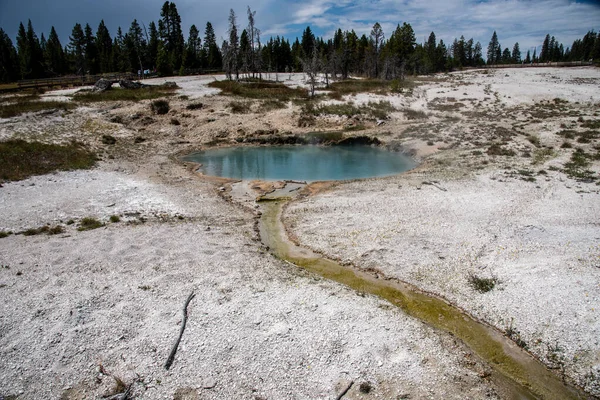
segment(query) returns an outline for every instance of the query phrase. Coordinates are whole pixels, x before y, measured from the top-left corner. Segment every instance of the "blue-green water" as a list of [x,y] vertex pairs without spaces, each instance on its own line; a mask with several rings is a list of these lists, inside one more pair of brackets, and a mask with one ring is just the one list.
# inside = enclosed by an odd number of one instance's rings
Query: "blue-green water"
[[396,152],[391,152],[380,148],[360,145],[350,146],[281,146],[259,147],[236,147],[212,149],[188,155],[182,159],[201,164],[199,170],[206,175],[248,180],[254,179],[269,180],[296,180],[307,181],[342,180],[393,175],[413,168],[415,164],[413,160],[406,156]]

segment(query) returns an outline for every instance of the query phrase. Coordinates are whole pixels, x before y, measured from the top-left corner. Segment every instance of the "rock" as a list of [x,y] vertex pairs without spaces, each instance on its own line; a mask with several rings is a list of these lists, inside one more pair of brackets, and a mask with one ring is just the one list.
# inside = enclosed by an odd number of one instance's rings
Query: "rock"
[[138,89],[143,88],[149,86],[136,81],[124,80],[119,80],[119,84],[121,88],[128,89]]
[[103,92],[111,88],[113,83],[112,81],[102,78],[96,82],[94,86],[93,91],[98,92]]
[[207,378],[206,377],[202,385],[203,389],[213,389],[217,384],[216,380],[214,378],[210,377]]
[[161,85],[164,88],[178,88],[178,86],[175,82],[169,81],[168,81]]

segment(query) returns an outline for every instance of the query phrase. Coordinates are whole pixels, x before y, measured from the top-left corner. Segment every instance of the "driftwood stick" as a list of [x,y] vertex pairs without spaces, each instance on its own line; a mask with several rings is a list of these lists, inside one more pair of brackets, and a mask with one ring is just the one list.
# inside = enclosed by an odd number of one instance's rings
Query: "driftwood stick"
[[187,312],[188,305],[195,296],[195,293],[192,291],[188,297],[184,305],[183,310],[183,318],[180,330],[179,335],[173,346],[169,356],[164,367],[168,371],[172,364],[180,342],[186,326],[188,313]]
[[346,388],[337,396],[336,400],[341,400],[347,393],[350,390],[354,383],[354,381],[350,381],[350,382]]

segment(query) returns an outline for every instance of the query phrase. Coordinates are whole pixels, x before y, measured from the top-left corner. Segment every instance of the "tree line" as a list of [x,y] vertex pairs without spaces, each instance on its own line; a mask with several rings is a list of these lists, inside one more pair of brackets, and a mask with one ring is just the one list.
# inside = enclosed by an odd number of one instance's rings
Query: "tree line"
[[236,13],[230,9],[227,39],[219,47],[211,22],[206,23],[203,39],[196,25],[191,26],[185,41],[181,25],[181,18],[174,2],[166,1],[161,8],[159,21],[146,25],[134,19],[126,33],[119,27],[113,38],[102,20],[94,33],[90,25],[75,23],[67,45],[62,45],[53,26],[47,38],[43,34],[38,38],[30,20],[26,27],[20,22],[15,47],[7,34],[0,27],[0,82],[68,75],[101,74],[115,72],[151,72],[163,76],[211,71],[223,71],[234,80],[243,75],[256,77],[265,72],[300,72],[309,70],[344,78],[354,75],[385,79],[403,78],[405,74],[425,74],[486,65],[565,61],[600,60],[600,35],[592,30],[566,48],[552,36],[545,36],[539,56],[535,48],[522,59],[519,43],[503,49],[495,31],[484,54],[483,44],[462,36],[447,45],[432,32],[424,43],[417,43],[414,30],[409,23],[398,24],[387,36],[378,22],[374,24],[369,35],[357,35],[354,30],[337,30],[332,38],[326,40],[313,34],[309,25],[293,43],[279,35],[262,42],[254,11],[247,9],[247,26],[240,33]]

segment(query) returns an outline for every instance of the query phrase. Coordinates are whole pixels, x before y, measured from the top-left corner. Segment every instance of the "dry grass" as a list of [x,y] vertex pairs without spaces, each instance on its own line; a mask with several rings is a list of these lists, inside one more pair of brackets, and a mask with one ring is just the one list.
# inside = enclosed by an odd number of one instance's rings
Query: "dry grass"
[[415,85],[414,81],[406,79],[404,80],[393,80],[361,79],[348,79],[332,83],[329,88],[330,92],[329,97],[336,99],[340,99],[344,95],[362,93],[367,93],[386,94],[392,92],[397,93],[412,89]]
[[62,145],[46,144],[38,142],[27,142],[23,140],[11,140],[4,142],[0,142],[0,181],[10,181],[21,180],[33,175],[40,175],[60,170],[86,169],[92,167],[96,161],[96,157],[94,153],[88,151],[80,143],[73,143],[66,145]]
[[53,101],[41,101],[37,95],[30,96],[27,96],[10,98],[10,102],[5,100],[0,106],[0,118],[8,118],[31,112],[36,112],[50,110],[68,110],[76,108],[76,104],[67,102]]
[[74,100],[81,103],[121,101],[138,101],[155,99],[165,97],[173,96],[178,88],[169,88],[162,86],[157,86],[153,87],[146,87],[138,89],[128,89],[114,88],[101,92],[96,92],[88,91],[76,93],[73,97]]
[[266,99],[284,101],[288,101],[295,98],[299,98],[304,99],[308,97],[308,91],[305,89],[287,87],[283,84],[269,81],[247,82],[240,82],[225,80],[223,81],[216,81],[210,82],[208,86],[215,88],[221,89],[224,94],[238,96],[253,99]]

